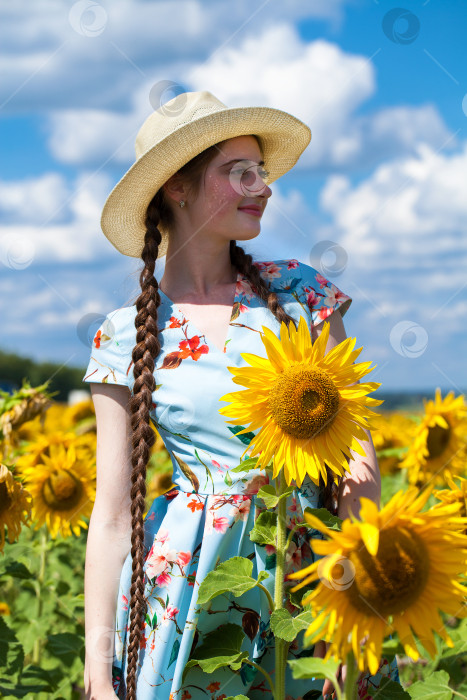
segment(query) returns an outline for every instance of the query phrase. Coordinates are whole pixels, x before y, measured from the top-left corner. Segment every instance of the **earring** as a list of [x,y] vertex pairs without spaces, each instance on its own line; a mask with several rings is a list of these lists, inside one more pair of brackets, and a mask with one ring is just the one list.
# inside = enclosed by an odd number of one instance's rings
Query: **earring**
[[180,208],[183,208],[185,206],[185,202],[184,200],[180,200],[179,204]]

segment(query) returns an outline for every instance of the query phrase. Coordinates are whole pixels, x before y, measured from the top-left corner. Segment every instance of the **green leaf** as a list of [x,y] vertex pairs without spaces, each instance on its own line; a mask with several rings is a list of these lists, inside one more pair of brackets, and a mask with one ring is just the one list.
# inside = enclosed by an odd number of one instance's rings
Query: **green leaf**
[[379,688],[375,688],[369,682],[367,692],[369,696],[379,700],[409,700],[410,696],[403,688],[400,684],[385,677],[383,677]]
[[336,516],[332,515],[327,509],[323,508],[315,509],[307,507],[303,513],[309,513],[318,519],[327,527],[332,530],[341,530],[342,520]]
[[445,671],[438,671],[424,678],[423,681],[418,681],[409,686],[407,689],[409,696],[414,699],[433,700],[451,700],[453,694],[452,690],[449,686],[449,674]]
[[385,657],[399,655],[403,656],[406,654],[403,644],[396,638],[383,640],[381,655]]
[[276,488],[272,485],[267,484],[262,487],[258,490],[257,496],[263,500],[267,508],[274,508],[277,504],[279,502],[279,498],[276,494]]
[[244,659],[248,659],[249,655],[247,651],[243,651],[229,656],[223,655],[202,660],[198,660],[192,659],[187,663],[186,668],[196,665],[199,665],[202,671],[208,673],[212,673],[221,667],[228,666],[233,670],[238,670],[241,666]]
[[43,692],[50,694],[55,690],[56,686],[52,672],[34,665],[27,665],[21,675],[20,683],[13,678],[0,678],[0,690],[1,696],[10,696],[22,698],[29,694],[36,694]]
[[258,458],[248,458],[242,462],[237,466],[229,470],[232,472],[244,472],[249,471],[255,469],[257,464]]
[[66,664],[71,665],[83,646],[84,646],[84,640],[80,635],[69,633],[58,633],[60,634],[48,635],[47,638],[47,642],[46,647],[54,657],[55,656],[61,660]]
[[323,659],[311,657],[307,657],[290,661],[287,662],[291,668],[293,678],[297,680],[311,678],[328,678],[335,685],[337,685],[336,675],[340,662],[332,659],[325,661]]
[[289,496],[293,493],[294,487],[290,486],[278,497],[276,494],[276,489],[274,485],[267,484],[259,489],[257,496],[261,498],[264,502],[267,508],[274,508],[280,500]]
[[238,625],[231,623],[227,623],[220,626],[205,636],[202,644],[194,650],[192,656],[184,668],[183,679],[187,671],[192,666],[199,665],[204,672],[209,673],[213,672],[218,668],[224,666],[228,666],[233,670],[237,670],[241,667],[243,660],[248,658],[248,651],[240,651],[245,636],[242,628]]
[[254,432],[242,433],[241,435],[237,435],[238,432],[244,430],[245,426],[240,426],[227,426],[230,431],[234,433],[243,444],[249,445],[252,439],[256,437]]
[[199,588],[198,597],[198,603],[202,605],[219,595],[228,592],[237,597],[256,586],[257,581],[251,576],[253,569],[253,562],[246,558],[237,556],[219,564],[214,570],[206,575]]
[[310,611],[305,611],[296,616],[293,617],[288,610],[281,608],[272,612],[270,620],[271,629],[275,636],[286,641],[291,642],[295,639],[300,631],[306,628],[312,623],[314,618]]
[[408,446],[399,446],[397,447],[388,448],[377,450],[376,453],[378,458],[395,457],[399,459],[408,452]]
[[249,700],[246,696],[242,695],[239,695],[235,696],[229,696],[224,700]]
[[267,571],[263,570],[261,571],[260,571],[257,582],[260,583],[264,580],[268,578],[269,578],[269,574]]
[[22,669],[24,661],[24,651],[23,647],[17,638],[14,631],[7,625],[2,616],[0,616],[0,666],[1,672],[11,675]]
[[22,563],[18,561],[8,561],[5,565],[5,571],[0,575],[7,575],[24,580],[28,579],[35,578],[35,575]]
[[228,471],[227,471],[224,478],[224,482],[225,482],[227,486],[231,486],[232,484],[232,479]]
[[255,543],[262,545],[271,545],[275,546],[276,542],[277,524],[277,513],[269,511],[265,511],[260,513],[254,524],[254,525],[250,532],[250,540]]

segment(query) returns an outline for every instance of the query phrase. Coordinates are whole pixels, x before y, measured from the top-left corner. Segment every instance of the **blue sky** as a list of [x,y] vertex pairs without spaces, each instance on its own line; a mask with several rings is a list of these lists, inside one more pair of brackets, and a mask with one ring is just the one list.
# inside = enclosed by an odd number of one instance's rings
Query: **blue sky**
[[[274,0],[191,0],[35,1],[19,0],[0,9],[4,72],[0,98],[3,134],[0,185],[0,310],[2,321],[1,348],[32,357],[85,368],[90,351],[89,339],[104,314],[135,299],[139,261],[119,255],[100,231],[99,218],[105,198],[134,160],[134,135],[152,108],[148,97],[152,87],[171,80],[181,90],[209,90],[229,106],[260,104],[285,110],[304,120],[312,129],[312,141],[295,168],[275,183],[259,237],[244,246],[257,259],[297,258],[319,270],[354,300],[344,320],[348,335],[364,348],[358,361],[371,360],[378,366],[369,376],[386,390],[466,391],[467,336],[464,320],[467,310],[467,82],[465,52],[466,3],[427,0],[400,5],[382,0],[289,0],[288,4]],[[330,252],[316,255],[325,240],[348,259],[343,271],[338,270]]]

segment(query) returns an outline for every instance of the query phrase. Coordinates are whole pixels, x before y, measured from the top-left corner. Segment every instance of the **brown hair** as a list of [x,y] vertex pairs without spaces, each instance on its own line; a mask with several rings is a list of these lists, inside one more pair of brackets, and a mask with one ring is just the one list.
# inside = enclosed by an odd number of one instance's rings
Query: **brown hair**
[[[145,509],[146,487],[146,470],[150,454],[155,439],[149,417],[155,385],[154,366],[161,347],[158,337],[157,317],[160,300],[157,281],[154,276],[155,265],[162,237],[158,228],[159,224],[169,231],[174,224],[173,212],[165,197],[164,189],[160,188],[148,205],[146,217],[146,231],[143,250],[141,256],[145,265],[140,275],[141,292],[136,301],[136,344],[132,353],[134,381],[133,395],[130,399],[132,434],[131,514],[132,518],[131,552],[132,558],[132,572],[129,613],[129,639],[127,655],[126,700],[136,700],[136,680],[141,634],[146,613],[146,601],[144,595],[144,529],[143,514]],[[275,292],[271,292],[250,255],[237,245],[235,240],[230,240],[230,260],[237,270],[247,278],[256,294],[267,303],[268,308],[279,322],[292,323],[297,327],[296,321],[283,310]],[[180,169],[178,173],[187,184],[191,192],[196,196],[201,183],[201,177],[207,166],[217,153],[220,144],[216,144],[203,151]],[[261,148],[260,138],[255,136]]]

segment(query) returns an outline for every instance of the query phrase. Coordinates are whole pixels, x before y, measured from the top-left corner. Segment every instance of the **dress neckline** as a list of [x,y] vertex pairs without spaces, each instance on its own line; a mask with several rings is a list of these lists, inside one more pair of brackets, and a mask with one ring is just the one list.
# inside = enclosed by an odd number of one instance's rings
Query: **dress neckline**
[[[200,330],[187,316],[185,312],[178,307],[179,306],[158,287],[159,294],[169,303],[169,305],[189,323],[196,334],[203,337],[210,350],[214,350],[221,354],[226,354],[231,332],[231,326],[230,322],[227,328],[227,332],[222,350],[207,337],[205,333]],[[230,320],[237,312],[238,297],[240,296],[239,283],[243,276],[238,270],[235,284],[233,301],[231,308]]]

